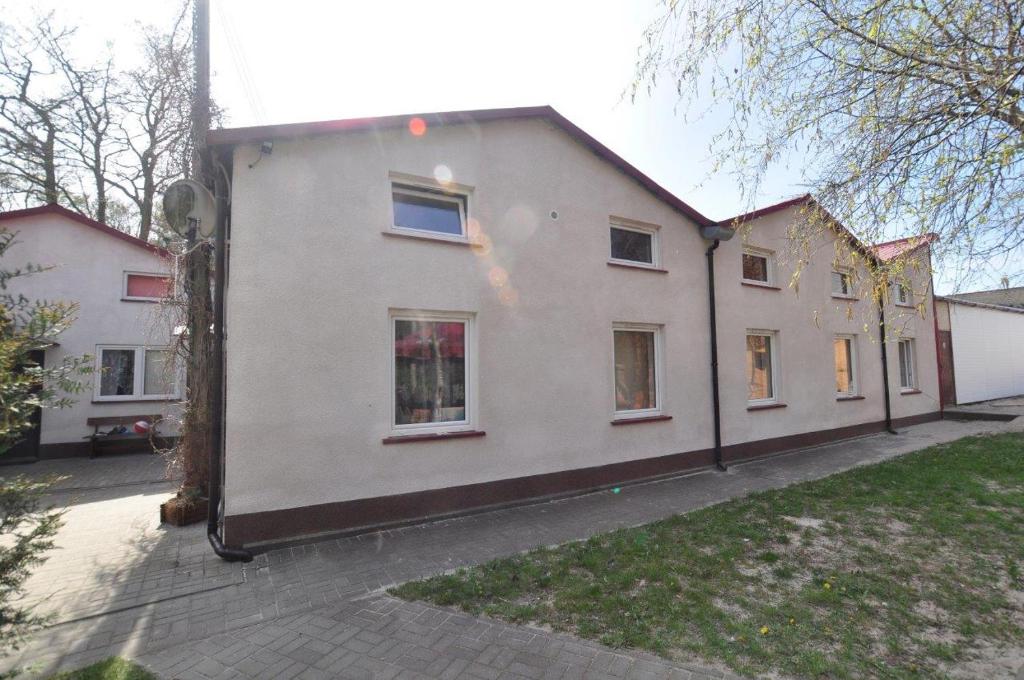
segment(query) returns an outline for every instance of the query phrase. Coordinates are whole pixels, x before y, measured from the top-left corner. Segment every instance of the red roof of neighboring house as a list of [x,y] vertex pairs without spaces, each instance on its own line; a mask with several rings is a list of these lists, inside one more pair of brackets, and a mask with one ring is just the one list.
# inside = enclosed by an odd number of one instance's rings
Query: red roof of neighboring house
[[930,233],[922,236],[914,236],[878,244],[871,246],[871,249],[881,260],[886,261],[898,256],[912,251],[926,244],[929,244],[939,239],[937,234]]
[[165,249],[142,240],[110,226],[87,217],[61,206],[54,204],[49,204],[31,208],[0,212],[0,221],[40,215],[54,215],[61,216],[114,237],[163,257],[169,257],[170,253]]
[[702,226],[710,226],[716,223],[690,206],[549,106],[525,107],[426,113],[261,126],[212,130],[206,137],[209,145],[236,145],[337,133],[365,131],[389,128],[404,128],[417,119],[425,124],[425,129],[435,126],[451,125],[513,119],[544,119],[556,125],[601,158],[609,162],[678,212]]

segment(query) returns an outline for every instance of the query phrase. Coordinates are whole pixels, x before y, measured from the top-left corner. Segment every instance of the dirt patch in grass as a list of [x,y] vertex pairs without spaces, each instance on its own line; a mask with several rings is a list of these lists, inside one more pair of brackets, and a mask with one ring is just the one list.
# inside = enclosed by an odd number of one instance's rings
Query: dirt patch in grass
[[614,646],[640,648],[679,660],[721,663],[740,673],[842,678],[1001,677],[1024,647],[1024,492],[1024,437],[1014,434],[964,440],[782,490],[756,494],[641,527],[604,534],[584,542],[549,548],[395,588],[394,594],[569,633]]

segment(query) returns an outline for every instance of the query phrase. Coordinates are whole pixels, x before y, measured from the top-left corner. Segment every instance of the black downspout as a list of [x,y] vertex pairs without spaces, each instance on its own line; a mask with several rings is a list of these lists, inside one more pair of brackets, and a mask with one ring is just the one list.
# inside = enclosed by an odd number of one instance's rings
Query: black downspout
[[711,369],[713,412],[714,444],[714,460],[716,468],[726,472],[727,468],[722,459],[718,365],[716,312],[715,293],[714,258],[714,251],[719,247],[720,241],[716,238],[706,252],[708,275],[709,316],[710,345],[711,353]]
[[211,375],[213,398],[211,421],[211,437],[213,444],[210,453],[210,477],[207,532],[209,541],[215,553],[226,561],[250,562],[253,558],[252,553],[246,550],[225,547],[220,532],[220,513],[223,495],[224,435],[224,296],[226,280],[226,225],[228,217],[227,200],[227,178],[223,168],[218,164],[215,180],[215,202],[216,208],[213,313],[213,328],[214,342]]
[[891,434],[898,434],[892,424],[889,379],[887,357],[887,345],[886,338],[887,334],[883,303],[879,302],[879,321],[881,356],[883,381],[885,416],[885,430]]

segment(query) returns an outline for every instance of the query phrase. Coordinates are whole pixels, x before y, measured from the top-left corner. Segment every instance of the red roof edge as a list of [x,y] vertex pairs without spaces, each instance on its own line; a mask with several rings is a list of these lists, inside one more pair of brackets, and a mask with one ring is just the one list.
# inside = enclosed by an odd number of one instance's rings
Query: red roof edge
[[599,157],[609,162],[665,203],[700,226],[711,226],[715,223],[653,180],[637,168],[552,108],[552,106],[539,106],[425,113],[298,123],[212,130],[207,134],[207,143],[213,146],[228,146],[335,133],[364,131],[383,128],[406,127],[413,118],[423,119],[427,127],[515,119],[543,118],[552,122]]
[[88,227],[92,228],[163,257],[171,257],[170,251],[137,238],[103,223],[92,219],[59,205],[53,204],[48,204],[31,208],[0,212],[0,221],[32,216],[52,214],[61,216]]
[[[894,257],[911,253],[924,246],[929,245],[939,240],[938,234],[930,232],[922,235],[911,236],[872,245],[871,250],[876,253],[880,259],[887,261]],[[900,249],[899,246],[907,243],[912,244],[908,249]]]

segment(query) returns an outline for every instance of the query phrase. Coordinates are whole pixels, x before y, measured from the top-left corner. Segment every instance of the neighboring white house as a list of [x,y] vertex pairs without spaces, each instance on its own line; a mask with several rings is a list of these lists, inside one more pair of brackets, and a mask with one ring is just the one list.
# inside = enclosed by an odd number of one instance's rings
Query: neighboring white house
[[[601,487],[712,464],[715,454],[707,251],[701,229],[720,228],[547,106],[223,130],[210,133],[209,140],[232,175],[227,303],[224,541],[238,547],[333,531],[361,529]],[[739,218],[746,228],[713,253],[716,271],[722,459],[728,462],[885,428],[886,415],[877,309],[854,295],[852,270],[833,271],[831,237],[802,275],[799,293],[790,287],[782,242],[787,224],[800,217],[798,200]],[[940,418],[930,280],[913,287],[926,314],[916,317],[888,304],[886,318],[904,318],[886,342],[892,422],[896,426]],[[876,256],[836,227],[835,234],[868,259]]]
[[171,259],[167,251],[57,205],[0,213],[0,227],[16,235],[15,244],[6,252],[2,266],[10,270],[30,264],[48,267],[47,271],[11,280],[11,292],[33,299],[78,303],[77,320],[57,338],[59,344],[46,350],[44,360],[50,366],[67,356],[93,356],[96,372],[85,377],[88,389],[72,397],[76,402],[67,409],[44,409],[37,443],[32,435],[17,451],[17,458],[49,458],[90,454],[88,438],[96,429],[87,423],[90,418],[161,415],[180,395],[172,370],[164,370],[170,355],[171,331],[167,314],[161,314],[159,303],[171,286]]
[[[941,339],[949,344],[947,361],[952,367],[949,376],[951,397],[946,403],[964,404],[1013,396],[1024,395],[1024,308],[994,305],[949,296],[937,299],[938,332]],[[1000,291],[990,291],[994,297]]]

